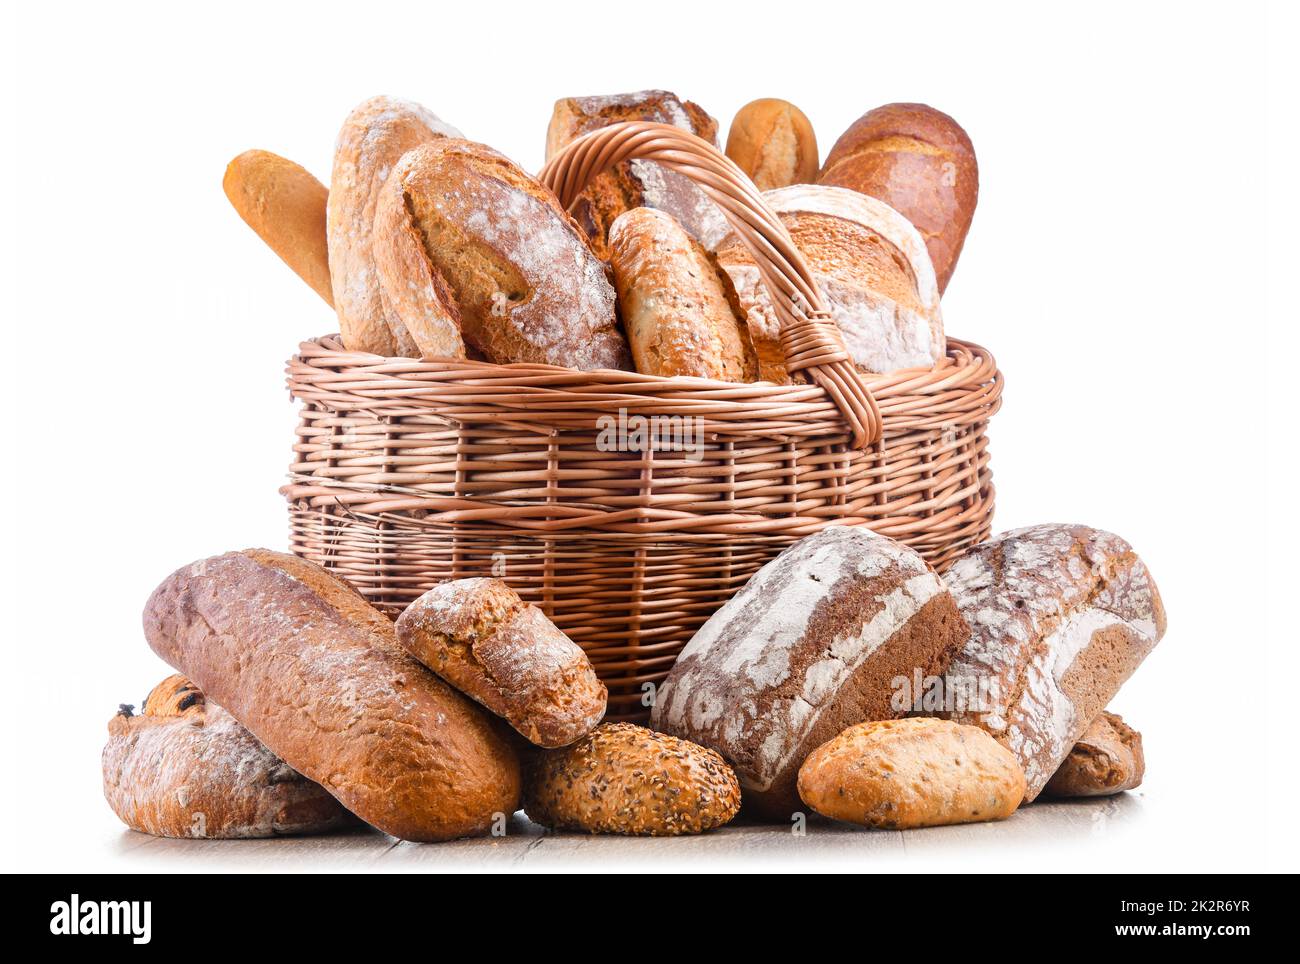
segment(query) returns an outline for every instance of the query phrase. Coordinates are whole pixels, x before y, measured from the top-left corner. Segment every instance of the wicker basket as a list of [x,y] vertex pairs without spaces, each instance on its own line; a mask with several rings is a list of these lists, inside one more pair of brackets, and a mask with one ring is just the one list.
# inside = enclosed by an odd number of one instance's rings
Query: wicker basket
[[440,580],[497,575],[542,609],[586,650],[610,691],[610,719],[645,719],[648,684],[662,680],[685,641],[759,567],[797,539],[831,524],[865,525],[916,547],[937,569],[989,534],[993,497],[985,429],[1000,400],[1002,381],[992,356],[979,346],[949,339],[947,358],[935,367],[861,376],[851,364],[809,271],[778,219],[741,171],[704,141],[662,124],[628,123],[601,129],[573,143],[541,175],[567,206],[594,174],[629,157],[649,158],[691,177],[719,204],[759,264],[779,317],[789,367],[807,372],[812,383],[782,386],[453,360],[398,359],[346,351],[336,335],[305,342],[288,366],[289,388],[303,404],[288,485],[293,550],[344,577],[378,606],[393,614]]

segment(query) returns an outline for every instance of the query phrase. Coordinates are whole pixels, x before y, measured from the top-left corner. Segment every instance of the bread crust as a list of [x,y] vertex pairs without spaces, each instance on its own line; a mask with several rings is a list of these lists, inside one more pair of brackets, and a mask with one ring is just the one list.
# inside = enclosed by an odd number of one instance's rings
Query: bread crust
[[1145,765],[1141,734],[1129,726],[1116,714],[1104,711],[1088,728],[1042,790],[1042,796],[1060,798],[1106,796],[1140,787],[1145,771]]
[[901,212],[920,230],[933,261],[940,293],[946,290],[966,239],[978,199],[978,165],[969,135],[949,116],[924,104],[896,103],[876,108],[855,121],[831,148],[817,182],[847,188],[875,197]]
[[608,694],[583,650],[556,627],[537,607],[527,604],[503,580],[474,578],[441,583],[414,601],[397,620],[397,637],[405,649],[425,666],[503,719],[534,745],[551,748],[565,746],[590,732],[604,717]]
[[223,180],[223,190],[238,214],[294,272],[330,305],[334,304],[329,263],[326,224],[327,188],[300,165],[268,151],[249,150],[234,158],[227,167]]
[[[596,176],[571,207],[574,218],[588,236],[594,251],[603,260],[609,260],[608,233],[615,220],[626,211],[641,205],[667,211],[707,249],[712,250],[730,230],[724,215],[690,180],[655,163],[639,159],[628,161]],[[623,121],[645,121],[674,125],[716,145],[718,122],[697,105],[665,90],[646,90],[624,94],[564,98],[556,102],[547,133],[547,160],[578,136]]]
[[417,357],[418,346],[399,318],[385,303],[376,272],[372,247],[372,233],[378,197],[388,175],[404,153],[422,143],[444,136],[460,137],[461,133],[418,104],[380,95],[361,103],[348,115],[338,135],[327,208],[327,231],[333,294],[345,346],[352,351],[370,352],[388,357]]
[[353,816],[326,791],[289,768],[219,706],[205,701],[201,692],[186,678],[175,674],[158,685],[145,701],[143,715],[132,716],[126,706],[108,722],[109,738],[102,755],[104,795],[111,808],[127,826],[136,831],[163,837],[241,839],[327,832],[354,823]]
[[712,258],[668,213],[645,207],[628,210],[615,221],[608,234],[611,262],[625,329],[638,372],[662,376],[691,376],[746,383],[757,379],[757,364],[747,327],[739,320],[734,288]]
[[800,109],[787,101],[774,98],[763,98],[748,103],[737,112],[728,131],[726,154],[764,191],[801,183],[811,183],[817,179],[819,158],[816,138],[811,123]]
[[823,816],[874,828],[896,830],[1006,819],[1018,808],[1025,792],[1025,778],[1014,756],[980,729],[931,718],[914,718],[862,723],[849,728],[808,755],[797,776],[800,799]]
[[[427,324],[449,340],[448,319],[436,316],[449,297],[454,297],[463,340],[492,362],[549,364],[585,370],[630,368],[628,345],[617,327],[614,291],[601,261],[592,253],[580,231],[550,191],[492,148],[458,138],[442,138],[416,147],[403,157],[383,190],[376,221],[375,251],[383,253],[379,278],[391,304],[414,333]],[[422,290],[431,276],[445,280],[447,291],[407,296],[413,285]],[[403,246],[409,251],[422,250],[408,259],[399,254]],[[403,264],[417,261],[420,265],[413,275]]]
[[1027,778],[1026,801],[1034,800],[1082,736],[1165,633],[1165,613],[1156,584],[1130,545],[1114,534],[1078,525],[1042,525],[1006,532],[970,550],[949,568],[944,577],[971,630],[948,670],[950,692],[980,690],[987,705],[960,707],[937,714],[964,724],[980,726],[1016,755]]
[[[939,295],[926,247],[913,226],[897,212],[876,199],[844,189],[817,185],[797,185],[765,193],[764,197],[782,221],[813,272],[853,360],[868,372],[891,372],[905,367],[932,367],[947,352]],[[790,384],[776,315],[753,258],[738,238],[731,236],[718,248],[718,263],[729,274],[743,309],[763,380]]]
[[519,804],[520,772],[514,750],[479,708],[424,668],[398,645],[393,624],[355,591],[318,566],[290,555],[254,548],[203,560],[178,570],[155,590],[143,613],[146,636],[155,653],[193,679],[210,698],[219,702],[270,750],[303,775],[319,783],[358,817],[393,836],[419,841],[443,840],[485,832],[499,815],[513,813]]
[[786,821],[799,807],[796,780],[799,766],[810,751],[851,725],[867,720],[895,718],[910,708],[893,704],[893,681],[899,677],[938,676],[966,637],[966,627],[943,583],[914,550],[861,527],[829,527],[792,545],[760,571],[700,629],[683,650],[656,696],[651,726],[717,750],[735,769],[743,789],[746,814]]
[[548,827],[598,833],[661,836],[701,833],[729,822],[739,810],[741,795],[735,774],[718,753],[689,742],[631,724],[605,724],[567,748],[541,752],[529,763],[524,806],[529,819]]

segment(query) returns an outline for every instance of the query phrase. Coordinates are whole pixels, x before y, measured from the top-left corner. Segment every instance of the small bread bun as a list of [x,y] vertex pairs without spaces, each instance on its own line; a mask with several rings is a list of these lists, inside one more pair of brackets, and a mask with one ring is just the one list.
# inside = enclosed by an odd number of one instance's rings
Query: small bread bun
[[896,103],[876,108],[855,121],[832,147],[817,183],[853,189],[881,200],[905,216],[921,232],[930,253],[940,293],[945,291],[961,252],[978,200],[978,169],[971,139],[953,118],[924,104]]
[[630,724],[604,724],[570,747],[539,753],[531,765],[525,784],[525,811],[530,819],[547,827],[599,833],[664,836],[699,833],[728,823],[740,809],[740,788],[736,776],[719,754],[690,742]]
[[794,105],[781,99],[765,98],[750,102],[740,109],[733,120],[728,133],[726,153],[753,181],[760,190],[768,190],[815,181],[818,171],[818,151],[814,131],[807,117]]
[[480,144],[449,136],[424,143],[402,156],[382,190],[375,218],[374,248],[380,281],[388,303],[427,356],[465,357],[457,348],[456,319],[464,341],[494,364],[539,363],[586,370],[631,368],[630,352],[617,326],[614,292],[603,265],[552,193],[498,152]]
[[377,198],[387,176],[404,153],[416,146],[442,136],[462,135],[419,104],[380,95],[361,103],[348,115],[338,136],[328,201],[327,229],[332,286],[343,342],[350,351],[370,352],[385,356],[415,357],[419,354],[417,345],[393,313],[385,307],[373,260],[371,237]]
[[178,716],[188,712],[201,712],[205,706],[205,697],[194,683],[181,674],[173,674],[158,684],[147,696],[142,711],[143,716]]
[[1145,766],[1141,734],[1129,726],[1117,714],[1103,712],[1088,728],[1044,787],[1042,796],[1063,798],[1112,795],[1139,787],[1144,778]]
[[738,382],[754,381],[758,372],[747,330],[738,317],[740,310],[730,281],[699,243],[692,238],[670,214],[643,206],[621,214],[610,229],[609,248],[622,317],[638,372],[662,376],[692,376]]
[[223,190],[238,214],[295,273],[333,307],[333,298],[326,229],[327,188],[298,164],[267,151],[249,150],[229,162],[223,180]]

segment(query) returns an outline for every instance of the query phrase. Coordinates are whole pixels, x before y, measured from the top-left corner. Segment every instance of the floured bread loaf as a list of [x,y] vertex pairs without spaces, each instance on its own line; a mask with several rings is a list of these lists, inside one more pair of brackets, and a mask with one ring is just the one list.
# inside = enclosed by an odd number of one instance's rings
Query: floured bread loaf
[[142,714],[135,717],[126,706],[109,722],[109,738],[102,755],[104,795],[112,809],[130,829],[157,836],[225,839],[320,833],[353,823],[355,819],[324,789],[301,776],[273,754],[227,712],[204,699],[203,694],[185,677],[173,674],[157,686],[147,697]]
[[[809,264],[854,362],[868,371],[884,373],[907,367],[932,367],[946,352],[938,290],[931,261],[919,233],[903,216],[876,199],[849,190],[815,185],[796,185],[764,193]],[[718,262],[729,273],[744,311],[764,380],[785,384],[791,380],[785,368],[778,323],[752,257],[736,237],[730,237],[717,249]]]
[[943,583],[914,550],[862,527],[829,527],[792,545],[763,568],[694,635],[657,693],[651,725],[718,751],[734,767],[741,782],[747,812],[782,820],[801,808],[796,788],[797,771],[810,751],[855,723],[899,717],[891,698],[898,677],[937,676],[966,636],[966,627]]
[[603,265],[552,193],[502,155],[486,146],[457,138],[441,138],[412,149],[400,159],[380,194],[374,226],[374,250],[387,302],[415,338],[425,357],[449,354],[461,338],[493,363],[542,363],[585,370],[630,368],[629,347],[617,327],[614,291]]
[[1139,787],[1144,776],[1145,765],[1141,734],[1127,725],[1118,714],[1104,712],[1089,726],[1043,789],[1042,794],[1047,797],[1087,797],[1112,795]]
[[[606,241],[610,227],[618,216],[631,208],[644,206],[662,210],[674,216],[692,236],[711,251],[730,230],[723,214],[692,181],[649,160],[633,159],[597,176],[572,207],[573,214],[590,238],[595,252],[606,260],[609,256]],[[585,133],[623,121],[644,121],[674,125],[716,145],[718,122],[695,104],[664,90],[648,90],[627,94],[566,98],[556,102],[547,135],[546,154],[548,160],[566,145]]]
[[738,382],[755,381],[757,368],[746,325],[742,322],[732,283],[703,248],[667,213],[643,206],[621,214],[610,229],[609,248],[622,317],[638,372],[661,376],[691,376]]
[[1008,532],[978,546],[954,562],[944,577],[971,631],[948,670],[949,690],[979,693],[987,705],[961,708],[945,714],[956,722],[981,726],[1018,757],[1027,779],[1026,801],[1034,799],[1110,700],[1165,633],[1165,613],[1156,585],[1128,542],[1110,533],[1077,525],[1042,525]]
[[384,304],[371,249],[371,235],[379,192],[397,161],[407,150],[438,137],[462,135],[419,104],[380,95],[361,103],[348,115],[338,135],[327,205],[327,230],[333,298],[344,344],[350,351],[372,352],[386,356],[416,357],[419,349],[398,318]]

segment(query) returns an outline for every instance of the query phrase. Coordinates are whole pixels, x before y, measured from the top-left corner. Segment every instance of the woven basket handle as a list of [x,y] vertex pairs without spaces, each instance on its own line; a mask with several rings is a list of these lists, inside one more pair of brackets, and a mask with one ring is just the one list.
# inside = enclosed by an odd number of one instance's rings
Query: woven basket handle
[[671,125],[646,122],[620,122],[591,132],[567,145],[546,164],[539,177],[569,209],[592,179],[610,167],[630,159],[649,159],[692,180],[720,209],[756,263],[778,319],[787,369],[792,373],[803,369],[831,397],[850,426],[854,447],[865,448],[880,438],[881,418],[875,400],[847,352],[839,330],[807,264],[781,222],[749,178],[733,162],[705,140]]

